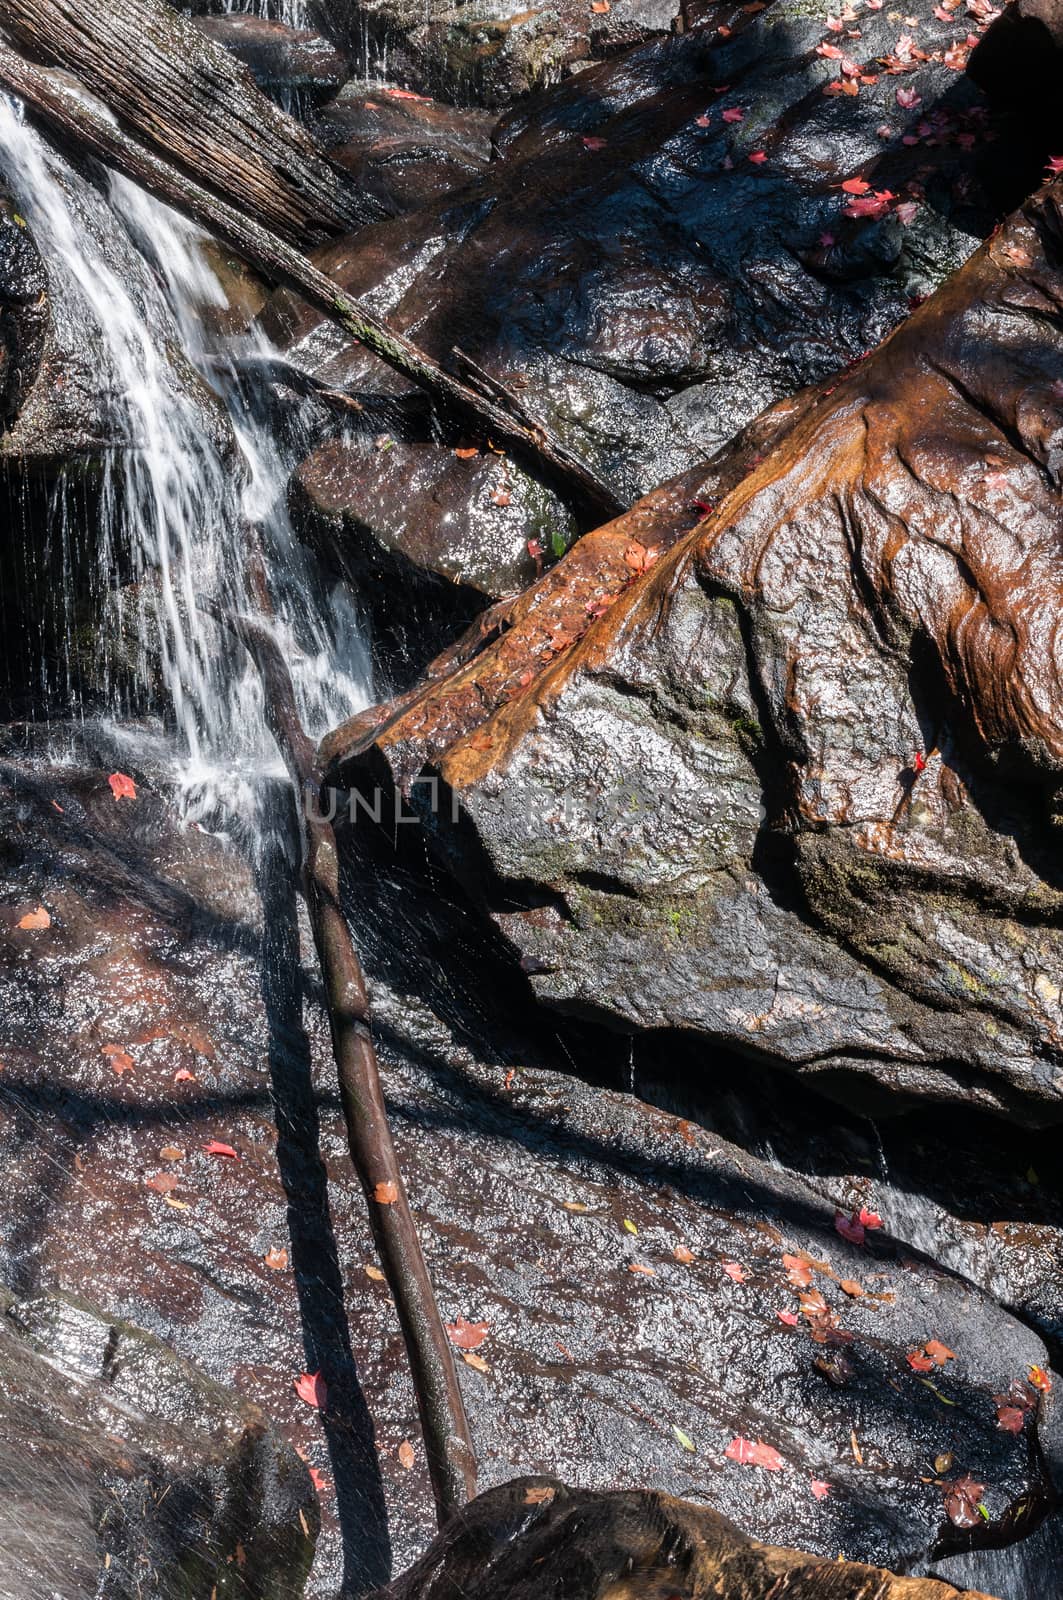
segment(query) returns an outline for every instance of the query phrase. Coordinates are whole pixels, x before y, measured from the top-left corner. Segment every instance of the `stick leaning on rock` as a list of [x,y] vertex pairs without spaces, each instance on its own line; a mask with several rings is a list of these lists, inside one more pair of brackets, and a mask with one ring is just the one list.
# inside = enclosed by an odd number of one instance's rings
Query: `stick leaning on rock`
[[266,721],[280,750],[297,793],[303,848],[302,883],[323,981],[351,1158],[366,1198],[374,1240],[399,1317],[410,1366],[440,1526],[476,1493],[476,1462],[453,1353],[442,1322],[406,1192],[388,1120],[369,1022],[369,1003],[364,976],[340,902],[338,848],[332,825],[323,820],[319,803],[320,783],[314,746],[301,726],[290,675],[278,645],[263,623],[206,605],[206,609],[244,644],[258,668],[263,685]]

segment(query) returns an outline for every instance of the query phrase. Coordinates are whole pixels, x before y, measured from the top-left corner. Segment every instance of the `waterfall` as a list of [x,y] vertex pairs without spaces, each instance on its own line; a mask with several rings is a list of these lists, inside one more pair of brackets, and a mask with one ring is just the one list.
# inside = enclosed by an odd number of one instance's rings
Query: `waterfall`
[[[249,529],[263,549],[273,585],[273,621],[283,644],[308,730],[317,734],[369,701],[369,657],[353,608],[344,593],[329,587],[292,534],[285,494],[298,443],[298,422],[279,433],[248,400],[237,370],[237,357],[273,355],[264,338],[251,332],[238,346],[212,334],[209,313],[225,306],[225,295],[204,251],[205,237],[195,227],[120,177],[97,189],[21,119],[18,108],[3,100],[0,104],[0,159],[5,180],[46,262],[55,316],[60,326],[90,327],[110,434],[118,442],[104,453],[98,529],[94,529],[98,581],[116,630],[135,637],[141,673],[148,678],[156,661],[172,714],[171,759],[191,802],[248,803],[257,772],[276,769],[276,756],[263,725],[257,677],[241,651],[230,649],[197,603],[202,597],[239,610],[255,609],[247,585]],[[116,682],[103,708],[116,726],[130,719]],[[63,539],[70,510],[61,495],[55,497],[53,537]],[[122,567],[132,567],[134,582],[119,581]]]
[[293,28],[309,28],[308,0],[220,0],[219,4],[209,9],[228,15],[235,14],[250,15],[277,22]]

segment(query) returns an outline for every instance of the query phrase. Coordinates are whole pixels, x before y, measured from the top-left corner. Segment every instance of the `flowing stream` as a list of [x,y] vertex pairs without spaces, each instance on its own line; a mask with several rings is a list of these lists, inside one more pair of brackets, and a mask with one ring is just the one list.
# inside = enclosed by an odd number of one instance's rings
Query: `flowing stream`
[[[182,782],[190,812],[224,802],[243,816],[254,809],[256,775],[280,770],[262,719],[256,673],[241,652],[226,648],[218,626],[200,609],[202,599],[237,612],[255,608],[248,589],[249,551],[257,544],[277,581],[272,594],[273,622],[291,668],[305,725],[317,734],[369,701],[369,653],[349,598],[325,582],[293,535],[285,500],[297,419],[282,431],[240,381],[250,358],[267,361],[272,353],[260,334],[231,342],[210,333],[227,301],[204,251],[204,237],[194,226],[119,177],[99,189],[55,152],[7,101],[0,101],[0,141],[4,177],[47,262],[57,319],[64,327],[80,324],[103,373],[108,433],[116,442],[105,454],[97,526],[85,542],[98,553],[94,579],[110,624],[98,644],[104,706],[81,704],[82,716],[103,712],[115,734],[137,743],[151,737],[140,718],[130,727],[128,686],[108,662],[116,639],[134,653],[134,687],[161,678],[168,707],[165,741],[152,740]],[[77,507],[62,481],[52,499],[51,534],[65,550],[74,542]],[[53,698],[77,704],[73,681],[43,685]],[[63,603],[72,613],[74,580],[71,561],[64,561]]]

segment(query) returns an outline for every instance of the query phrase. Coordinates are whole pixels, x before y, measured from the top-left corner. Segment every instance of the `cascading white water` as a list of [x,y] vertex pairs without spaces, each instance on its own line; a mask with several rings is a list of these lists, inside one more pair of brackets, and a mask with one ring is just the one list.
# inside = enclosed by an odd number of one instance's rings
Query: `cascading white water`
[[[225,306],[225,296],[204,255],[200,231],[123,179],[114,179],[105,195],[72,169],[4,100],[0,105],[0,158],[5,179],[44,257],[58,316],[83,320],[93,331],[110,433],[123,443],[106,454],[97,543],[101,589],[108,591],[117,626],[138,639],[145,675],[157,658],[175,720],[174,761],[190,799],[249,805],[255,773],[276,765],[263,725],[258,687],[251,665],[219,647],[219,631],[196,604],[204,596],[225,607],[254,610],[247,591],[248,528],[253,528],[277,579],[273,623],[281,636],[307,727],[317,733],[369,701],[369,659],[350,603],[338,592],[329,593],[293,535],[285,505],[290,455],[244,400],[230,349],[210,336],[203,312]],[[273,354],[260,336],[244,342],[262,359]],[[111,246],[117,232],[126,247],[117,271]],[[136,582],[120,584],[115,574],[131,561]],[[214,394],[217,426],[206,426]]]
[[213,9],[224,14],[243,14],[279,22],[294,28],[307,28],[310,24],[307,0],[223,0]]

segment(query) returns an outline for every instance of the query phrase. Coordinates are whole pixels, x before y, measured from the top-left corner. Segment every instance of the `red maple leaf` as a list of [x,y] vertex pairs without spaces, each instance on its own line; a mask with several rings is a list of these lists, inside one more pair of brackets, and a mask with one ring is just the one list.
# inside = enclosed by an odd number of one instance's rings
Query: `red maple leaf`
[[838,1234],[849,1242],[861,1247],[865,1241],[865,1225],[860,1221],[858,1213],[854,1213],[852,1218],[848,1218],[840,1210],[835,1215],[834,1225]]
[[746,1274],[742,1266],[734,1262],[721,1262],[722,1269],[731,1279],[737,1283],[743,1283],[746,1279]]
[[310,1406],[316,1409],[324,1409],[327,1401],[327,1386],[320,1372],[312,1374],[304,1373],[293,1381],[293,1386],[300,1399]]
[[116,772],[109,775],[108,782],[116,801],[122,798],[134,799],[138,797],[135,783],[127,774]]
[[783,1469],[786,1463],[783,1457],[772,1447],[761,1442],[735,1437],[726,1448],[724,1453],[726,1458],[743,1465],[753,1465],[774,1471]]
[[722,118],[724,122],[731,123],[737,123],[743,120],[744,114],[743,110],[736,108],[727,108],[722,113]]
[[795,1327],[799,1324],[799,1319],[797,1315],[791,1311],[787,1310],[778,1310],[776,1313],[778,1320],[789,1327]]
[[815,1498],[820,1501],[824,1500],[829,1494],[831,1490],[831,1486],[827,1481],[816,1479],[811,1479],[811,1491]]
[[891,191],[886,190],[874,192],[870,195],[854,198],[843,208],[846,215],[853,217],[863,217],[880,218],[888,209],[890,203],[895,197]]
[[847,194],[856,195],[863,195],[869,192],[871,186],[867,180],[857,177],[843,181],[839,187]]

